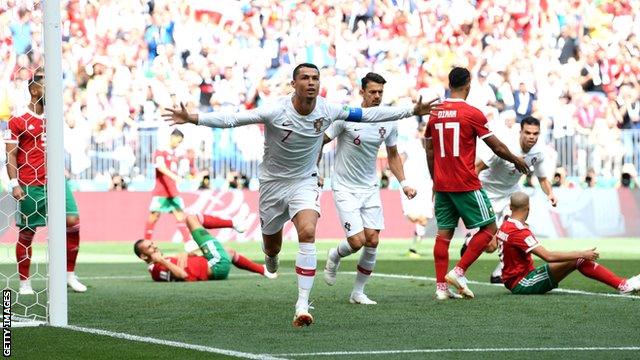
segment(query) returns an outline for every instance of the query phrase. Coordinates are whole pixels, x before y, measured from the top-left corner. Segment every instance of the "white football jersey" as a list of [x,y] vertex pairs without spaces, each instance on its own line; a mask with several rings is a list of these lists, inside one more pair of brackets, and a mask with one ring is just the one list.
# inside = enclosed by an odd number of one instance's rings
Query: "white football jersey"
[[[497,196],[502,195],[509,195],[520,189],[519,181],[523,175],[518,171],[513,164],[499,157],[489,150],[488,152],[480,156],[483,162],[487,165],[488,169],[484,170],[478,175],[484,189],[489,193]],[[517,156],[523,157],[527,165],[532,168],[534,175],[540,178],[547,177],[544,161],[544,146],[539,142],[531,148],[528,153],[524,153],[520,145],[519,140],[514,144],[507,144],[512,152]]]
[[422,138],[413,137],[399,144],[399,153],[404,154],[405,158],[403,163],[403,167],[406,179],[412,186],[417,187],[424,185],[430,185],[431,181],[428,165],[426,158],[426,152],[424,147]]
[[235,113],[216,112],[200,114],[198,125],[202,125],[219,128],[226,128],[250,124],[261,123],[265,125],[264,157],[260,169],[259,181],[266,181],[280,179],[300,179],[309,177],[317,173],[317,157],[321,147],[324,132],[334,120],[343,120],[369,122],[380,122],[396,120],[412,116],[414,107],[391,107],[381,106],[361,109],[329,103],[322,97],[317,97],[315,109],[308,115],[300,115],[293,106],[292,97],[283,97],[274,102],[250,111],[242,111]]
[[325,133],[330,139],[337,138],[336,158],[332,175],[332,189],[354,192],[365,192],[378,187],[379,181],[377,174],[376,160],[380,145],[384,142],[387,147],[395,146],[397,142],[397,128],[395,123],[358,123],[339,120],[332,124]]

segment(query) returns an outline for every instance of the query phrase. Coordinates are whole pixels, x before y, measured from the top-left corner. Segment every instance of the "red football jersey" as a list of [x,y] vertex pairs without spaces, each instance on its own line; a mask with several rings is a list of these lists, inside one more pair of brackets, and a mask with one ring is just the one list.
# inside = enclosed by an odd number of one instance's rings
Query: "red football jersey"
[[[209,268],[207,260],[202,256],[189,256],[187,262],[187,266],[185,270],[188,274],[187,278],[183,281],[205,281],[209,279]],[[155,263],[157,264],[150,264],[148,269],[154,281],[182,281],[184,280],[174,278],[169,270],[165,266]],[[178,259],[175,257],[166,257],[172,264],[177,264]]]
[[181,158],[175,154],[174,150],[156,150],[153,156],[156,167],[155,176],[156,174],[155,186],[153,193],[154,196],[175,197],[179,195],[176,182],[166,175],[160,172],[157,168],[157,164],[164,164],[166,168],[177,174],[179,162]]
[[528,227],[517,220],[508,218],[501,226],[497,234],[498,240],[502,243],[503,261],[502,279],[507,288],[511,289],[523,278],[530,272],[535,269],[533,259],[530,253],[534,249],[540,244]]
[[4,136],[5,143],[15,143],[18,145],[17,154],[18,180],[21,185],[30,185],[37,186],[46,184],[46,145],[45,122],[44,115],[38,115],[28,110],[25,114],[17,117],[11,117],[8,123],[8,130]]
[[475,170],[476,148],[476,140],[479,136],[482,140],[492,134],[488,127],[486,118],[480,110],[468,104],[463,99],[447,99],[442,104],[436,116],[430,117],[425,133],[425,137],[432,140],[434,152],[434,170],[433,179],[435,191],[446,192],[462,192],[478,190],[482,187]]

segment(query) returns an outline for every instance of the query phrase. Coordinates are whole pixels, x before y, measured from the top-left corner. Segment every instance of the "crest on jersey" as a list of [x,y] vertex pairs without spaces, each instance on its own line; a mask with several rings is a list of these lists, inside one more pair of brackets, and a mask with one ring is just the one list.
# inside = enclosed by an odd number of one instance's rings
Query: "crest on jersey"
[[538,161],[537,157],[533,157],[531,160],[531,165],[534,166],[535,166]]
[[324,118],[318,118],[320,119],[316,119],[313,124],[316,133],[320,133],[322,131],[323,121],[324,123]]
[[380,127],[378,133],[379,131],[380,138],[383,139],[386,133],[386,131],[385,127]]

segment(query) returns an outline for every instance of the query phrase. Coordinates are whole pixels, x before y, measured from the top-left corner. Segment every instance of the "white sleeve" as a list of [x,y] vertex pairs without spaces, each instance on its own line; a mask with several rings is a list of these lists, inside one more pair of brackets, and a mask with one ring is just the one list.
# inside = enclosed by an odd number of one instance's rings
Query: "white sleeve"
[[398,142],[398,135],[397,126],[393,125],[390,132],[389,136],[385,139],[385,145],[388,147],[396,146]]
[[548,177],[547,171],[546,169],[546,165],[544,162],[544,157],[540,157],[540,158],[534,165],[534,173],[536,177],[540,178],[544,178]]
[[225,112],[218,112],[200,113],[198,123],[197,125],[201,125],[216,128],[228,128],[259,123],[264,123],[270,115],[270,111],[268,107],[264,106],[248,111],[241,111],[233,113]]
[[413,116],[413,106],[398,107],[396,106],[378,106],[374,107],[365,108],[361,109],[361,120],[354,120],[352,121],[373,122],[379,122],[392,121],[401,119]]
[[477,151],[477,157],[484,163],[489,167],[490,167],[498,161],[501,159],[496,155],[493,152],[484,142],[478,142]]
[[325,134],[328,138],[333,139],[339,136],[344,130],[344,121],[341,120],[337,120],[330,125],[325,132]]
[[345,106],[341,107],[330,103],[329,107],[333,119],[355,122],[384,122],[397,120],[413,116],[413,106],[398,107],[396,106],[378,106],[366,108],[353,107]]

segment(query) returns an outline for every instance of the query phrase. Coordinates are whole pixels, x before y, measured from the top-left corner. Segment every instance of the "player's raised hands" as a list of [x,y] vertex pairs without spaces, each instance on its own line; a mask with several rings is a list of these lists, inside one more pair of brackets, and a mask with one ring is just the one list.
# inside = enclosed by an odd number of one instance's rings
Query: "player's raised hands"
[[585,258],[583,259],[594,261],[598,259],[599,258],[599,254],[600,253],[596,252],[596,248],[591,248],[593,249],[586,250],[582,252],[582,254],[581,258]]
[[163,120],[168,122],[172,125],[182,124],[189,123],[198,124],[198,119],[197,115],[189,114],[184,103],[181,102],[179,108],[166,108],[164,109],[166,112],[162,114]]
[[420,96],[418,100],[415,104],[413,113],[418,116],[431,115],[436,115],[436,111],[440,110],[441,103],[438,103],[438,98],[436,98],[427,102],[422,102],[422,96]]

